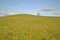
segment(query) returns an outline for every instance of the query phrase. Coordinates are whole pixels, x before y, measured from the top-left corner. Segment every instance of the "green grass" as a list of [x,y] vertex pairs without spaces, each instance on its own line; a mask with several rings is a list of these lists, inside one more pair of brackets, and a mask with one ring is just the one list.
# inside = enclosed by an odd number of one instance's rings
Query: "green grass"
[[0,17],[0,40],[60,40],[60,17],[53,17],[41,16],[37,16],[24,14],[19,14],[21,15],[14,15],[10,16]]

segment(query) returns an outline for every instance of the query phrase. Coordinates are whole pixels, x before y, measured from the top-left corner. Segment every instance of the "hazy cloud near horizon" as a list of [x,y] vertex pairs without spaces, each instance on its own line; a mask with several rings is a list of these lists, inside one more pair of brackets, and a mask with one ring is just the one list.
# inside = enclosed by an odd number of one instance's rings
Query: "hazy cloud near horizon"
[[53,14],[60,15],[60,12],[56,12]]
[[52,11],[59,10],[57,8],[42,8],[42,11]]

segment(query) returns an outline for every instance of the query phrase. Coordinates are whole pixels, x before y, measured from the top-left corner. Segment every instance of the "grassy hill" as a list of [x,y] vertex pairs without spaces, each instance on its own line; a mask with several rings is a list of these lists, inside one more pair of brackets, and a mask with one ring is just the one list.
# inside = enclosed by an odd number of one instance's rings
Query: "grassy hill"
[[60,17],[49,17],[45,16],[47,17],[43,16],[37,16],[25,14],[21,14],[19,15],[14,15],[10,16],[0,17],[0,40],[60,40]]

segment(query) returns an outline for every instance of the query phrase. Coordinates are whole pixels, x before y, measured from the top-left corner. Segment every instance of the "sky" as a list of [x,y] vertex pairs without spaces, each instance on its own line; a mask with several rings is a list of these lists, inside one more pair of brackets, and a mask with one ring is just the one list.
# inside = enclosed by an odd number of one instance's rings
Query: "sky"
[[[55,15],[52,13],[59,12],[60,12],[60,0],[0,0],[0,12],[4,12],[2,13],[7,12],[8,14],[11,13],[20,13],[21,15],[21,13],[34,14],[41,13],[41,15]],[[45,11],[41,10],[44,8],[56,8],[58,10],[54,10],[52,11],[53,10],[49,11]]]

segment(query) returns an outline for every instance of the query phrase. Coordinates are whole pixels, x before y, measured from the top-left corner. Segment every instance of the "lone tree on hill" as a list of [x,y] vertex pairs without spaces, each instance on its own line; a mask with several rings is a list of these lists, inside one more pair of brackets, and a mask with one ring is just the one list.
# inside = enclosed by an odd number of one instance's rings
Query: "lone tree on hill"
[[40,16],[40,13],[37,13],[37,16]]

